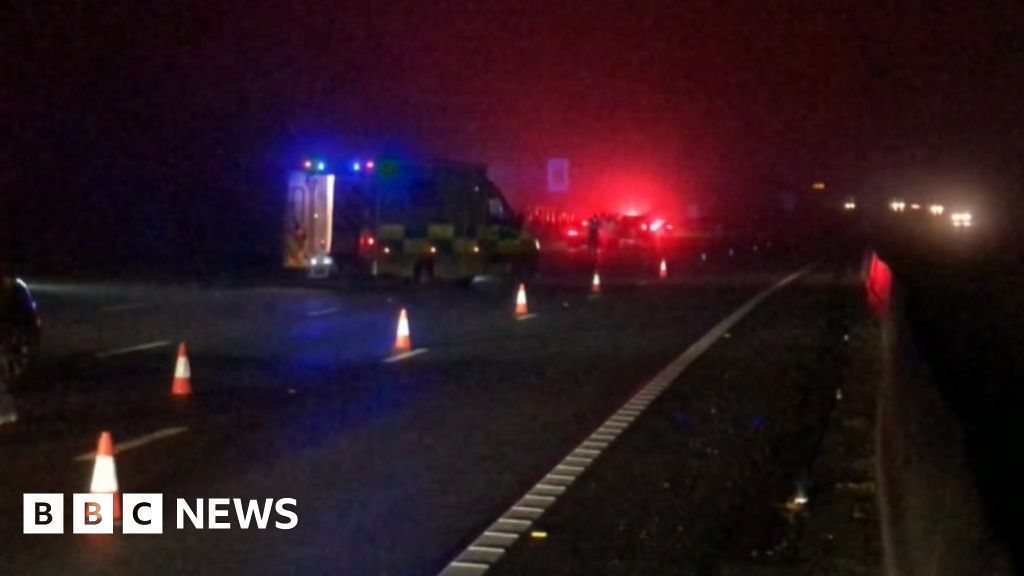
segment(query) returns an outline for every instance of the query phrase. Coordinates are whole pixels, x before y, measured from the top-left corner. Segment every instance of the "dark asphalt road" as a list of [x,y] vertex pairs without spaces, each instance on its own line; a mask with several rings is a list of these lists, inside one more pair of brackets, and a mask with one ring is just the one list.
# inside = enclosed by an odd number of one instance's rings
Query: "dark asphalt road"
[[[853,387],[875,355],[862,353],[864,345],[876,346],[856,267],[821,266],[753,311],[681,376],[627,433],[605,453],[593,472],[582,478],[535,525],[546,536],[520,539],[491,573],[498,575],[534,574],[585,575],[721,574],[740,575],[831,573],[838,568],[836,550],[853,546],[855,539],[833,543],[826,556],[804,541],[810,523],[823,513],[816,502],[833,492],[835,483],[864,482],[846,473],[827,479],[814,472],[826,431],[832,424],[832,414],[841,401],[836,392]],[[857,531],[857,537],[873,534],[876,552],[850,555],[837,573],[875,573],[881,566],[877,524],[867,520]],[[812,500],[811,513],[786,508],[797,493]],[[826,531],[837,533],[837,517],[824,522]],[[837,463],[851,468],[853,453],[846,454]],[[870,512],[874,509],[870,495],[861,507]],[[847,437],[850,430],[836,430]]]
[[[677,354],[755,293],[805,262],[796,258],[749,257],[711,270],[691,269],[662,283],[653,278],[605,278],[605,292],[591,299],[585,284],[544,277],[528,292],[535,318],[519,323],[512,315],[514,287],[501,283],[469,289],[388,287],[377,289],[83,285],[57,282],[33,284],[45,322],[44,356],[36,381],[17,394],[18,423],[0,428],[3,456],[0,536],[6,544],[0,574],[240,573],[433,574]],[[21,536],[21,493],[85,491],[92,465],[74,458],[93,449],[99,430],[109,429],[119,443],[171,427],[185,427],[188,431],[119,453],[117,463],[122,492],[163,492],[166,518],[163,536]],[[296,498],[300,524],[293,530],[174,530],[173,498]],[[397,311],[403,305],[410,311],[414,345],[429,352],[394,365],[380,362],[390,351]],[[195,394],[183,402],[169,397],[176,341],[188,342]]]

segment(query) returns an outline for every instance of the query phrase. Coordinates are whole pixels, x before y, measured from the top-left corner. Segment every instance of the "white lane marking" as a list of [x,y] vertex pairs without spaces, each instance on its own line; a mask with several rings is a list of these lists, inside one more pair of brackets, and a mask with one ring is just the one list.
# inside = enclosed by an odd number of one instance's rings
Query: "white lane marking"
[[[119,443],[115,443],[114,450],[115,455],[143,446],[152,442],[181,434],[189,430],[185,427],[169,427]],[[75,461],[88,461],[95,458],[97,452],[94,451],[82,454],[74,458]]]
[[146,307],[148,304],[141,302],[130,302],[121,304],[105,306],[99,309],[100,312],[115,312],[124,311]]
[[531,507],[515,506],[506,514],[512,518],[522,519],[532,521],[538,519],[544,511],[544,509]]
[[386,358],[381,362],[388,363],[393,363],[405,360],[427,352],[428,348],[418,348],[412,350],[396,354]]
[[486,572],[490,565],[477,562],[453,562],[441,573],[445,576],[475,576]]
[[316,317],[328,315],[336,313],[342,310],[341,308],[335,307],[328,308],[307,312],[307,317]]
[[537,484],[531,492],[536,492],[541,495],[546,495],[557,496],[562,494],[565,490],[565,486],[560,486],[544,484]]
[[516,319],[518,321],[523,321],[532,319],[537,317],[537,314],[532,313],[528,313],[526,314],[521,316],[517,316]]
[[513,533],[521,533],[529,528],[531,522],[527,520],[518,519],[506,517],[501,517],[492,526],[488,528],[488,531],[497,531]]
[[477,562],[489,564],[495,563],[505,551],[505,547],[499,547],[477,544],[473,544],[468,547],[464,553],[463,562]]
[[527,526],[531,523],[525,520],[502,517],[497,521],[518,526]]
[[[488,531],[500,530],[520,534],[526,531],[543,513],[544,509],[521,505],[534,492],[550,494],[553,488],[561,488],[564,494],[565,488],[590,466],[595,458],[646,409],[647,405],[655,399],[697,359],[730,329],[770,296],[798,279],[809,271],[816,264],[812,264],[785,277],[759,293],[735,310],[687,348],[623,405],[633,407],[636,414],[624,418],[621,412],[616,412],[575,448],[490,527]],[[482,565],[479,558],[467,547],[452,560],[438,576],[450,576],[461,573],[459,569],[469,564],[473,565],[474,574],[482,574],[501,557]],[[492,544],[507,549],[513,545],[517,538]],[[598,453],[585,462],[575,455],[586,449],[586,454]],[[561,493],[555,494],[550,502],[545,501],[545,509],[550,506]]]
[[485,545],[472,545],[467,548],[468,551],[480,556],[482,560],[492,563],[505,552],[505,548]]
[[164,347],[170,346],[174,343],[165,340],[163,341],[157,341],[128,347],[113,349],[95,354],[97,358],[104,358],[136,352],[144,351]]
[[575,474],[577,476],[585,470],[585,468],[580,466],[567,464],[562,463],[556,466],[554,470],[562,474],[567,475]]
[[502,532],[492,531],[485,531],[482,536],[488,538],[496,540],[509,541],[514,541],[517,537],[517,535],[513,533]]

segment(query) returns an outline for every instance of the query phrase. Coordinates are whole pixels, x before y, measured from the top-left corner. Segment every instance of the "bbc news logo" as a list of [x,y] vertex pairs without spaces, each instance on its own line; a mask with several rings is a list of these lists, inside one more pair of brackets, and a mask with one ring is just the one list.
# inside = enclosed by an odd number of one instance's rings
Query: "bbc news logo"
[[[236,498],[199,498],[192,501],[178,497],[175,501],[175,526],[177,530],[191,529],[269,529],[290,530],[298,525],[297,502],[294,498],[251,500]],[[89,493],[85,494],[73,494],[71,514],[72,532],[76,534],[111,534],[122,506],[121,532],[125,534],[162,534],[164,529],[163,495],[158,493],[126,493],[122,495]],[[65,526],[64,513],[65,495],[58,493],[29,493],[23,495],[23,534],[63,534]]]

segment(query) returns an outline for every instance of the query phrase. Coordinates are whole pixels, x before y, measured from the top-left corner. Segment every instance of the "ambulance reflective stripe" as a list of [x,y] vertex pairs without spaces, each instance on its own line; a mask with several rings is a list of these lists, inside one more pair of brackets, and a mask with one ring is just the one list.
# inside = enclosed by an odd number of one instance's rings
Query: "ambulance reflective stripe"
[[455,226],[452,224],[428,224],[427,237],[433,240],[443,240],[452,241],[455,237]]
[[429,254],[429,248],[430,244],[428,240],[424,238],[406,238],[400,246],[401,246],[400,252],[406,254],[420,254],[424,255]]
[[469,227],[452,223],[432,222],[423,224],[408,224],[386,223],[377,226],[376,245],[369,257],[375,261],[381,274],[408,277],[416,273],[418,266],[425,261],[430,261],[431,274],[437,277],[465,278],[485,271],[487,267],[496,262],[506,265],[516,259],[531,257],[535,251],[535,244],[531,238],[517,229],[500,225]]
[[377,239],[384,242],[391,241],[400,241],[404,239],[406,234],[404,225],[399,224],[383,224],[378,227],[378,234]]
[[518,254],[523,252],[522,241],[518,238],[514,239],[508,240],[500,240],[496,245],[495,250],[497,254],[506,255]]
[[460,254],[466,254],[475,256],[479,256],[479,250],[480,242],[474,238],[456,238],[453,243],[453,252]]
[[427,224],[427,239],[432,247],[439,253],[450,253],[455,252],[455,224]]
[[454,224],[429,224],[424,232],[400,225],[380,225],[378,239],[379,246],[378,253],[394,258],[403,255],[412,255],[435,256],[442,254],[474,253],[472,248],[479,245],[478,239],[461,236],[456,236]]

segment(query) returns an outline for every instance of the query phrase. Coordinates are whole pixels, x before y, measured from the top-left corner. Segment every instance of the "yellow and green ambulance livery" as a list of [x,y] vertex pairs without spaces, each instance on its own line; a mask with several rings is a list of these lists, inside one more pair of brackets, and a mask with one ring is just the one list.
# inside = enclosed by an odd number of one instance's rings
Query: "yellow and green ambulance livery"
[[405,277],[425,281],[436,278],[467,279],[479,274],[493,273],[530,274],[535,267],[539,249],[538,241],[522,230],[521,219],[513,213],[499,188],[488,178],[486,166],[453,162],[409,163],[383,160],[354,162],[336,178],[333,226],[334,260],[354,262],[369,274]]

